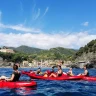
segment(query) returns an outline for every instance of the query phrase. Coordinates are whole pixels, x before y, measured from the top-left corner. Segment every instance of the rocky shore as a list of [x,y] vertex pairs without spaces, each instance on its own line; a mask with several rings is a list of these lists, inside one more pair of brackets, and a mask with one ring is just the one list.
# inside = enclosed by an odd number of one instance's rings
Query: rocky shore
[[[86,63],[82,62],[84,63],[79,64],[81,63],[76,64],[78,63],[66,64],[64,65],[63,63],[62,68],[70,68],[68,67],[77,68],[83,68],[84,65],[87,65],[87,68],[96,68],[96,63],[91,62],[93,63]],[[54,65],[38,65],[30,64],[30,63],[25,66],[24,67],[23,63],[20,63],[20,67],[23,68],[32,68],[41,67],[45,68],[48,67],[52,67]],[[12,62],[3,62],[1,63],[0,61],[0,67],[3,68],[8,68],[12,67],[14,63]]]
[[[20,63],[19,63],[21,68],[25,68],[23,67],[27,68],[30,67],[28,68],[34,67],[32,68],[37,67],[51,67],[55,65],[59,65],[58,64],[59,61],[57,60],[51,61],[53,60],[49,60],[41,61],[43,60],[39,61],[34,60],[34,62],[33,60],[30,64],[28,61],[24,61]],[[77,60],[79,61],[77,63],[73,63],[70,61],[64,61],[62,65],[62,68],[70,68],[68,67],[77,68],[83,68],[84,65],[87,65],[87,68],[96,68],[96,60],[88,62],[84,61]],[[0,58],[0,67],[7,67],[5,68],[9,67],[8,68],[13,66],[14,62],[9,62],[5,61],[4,62],[2,58]]]

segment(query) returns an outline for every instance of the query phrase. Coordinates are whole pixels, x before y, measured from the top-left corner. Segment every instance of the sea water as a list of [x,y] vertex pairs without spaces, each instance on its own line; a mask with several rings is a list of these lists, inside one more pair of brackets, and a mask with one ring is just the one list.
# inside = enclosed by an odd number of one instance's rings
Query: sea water
[[[75,80],[77,81],[73,80],[58,81],[42,80],[34,80],[37,82],[37,86],[33,88],[22,88],[24,87],[12,89],[8,88],[0,88],[0,96],[96,96],[96,81],[91,81]],[[12,68],[0,68],[0,75],[7,75],[5,76],[10,77],[12,73]],[[21,75],[20,80],[23,80],[27,82],[28,81],[30,81],[30,78],[29,77],[25,75]],[[83,72],[83,69],[73,69],[73,73],[76,75]],[[89,72],[91,76],[96,76],[96,69],[89,69]],[[38,68],[20,68],[20,70],[23,70],[28,71],[32,69],[32,70],[36,70]],[[51,68],[42,68],[42,70],[43,72],[50,69]],[[64,72],[66,72],[69,70],[67,69],[63,69]]]

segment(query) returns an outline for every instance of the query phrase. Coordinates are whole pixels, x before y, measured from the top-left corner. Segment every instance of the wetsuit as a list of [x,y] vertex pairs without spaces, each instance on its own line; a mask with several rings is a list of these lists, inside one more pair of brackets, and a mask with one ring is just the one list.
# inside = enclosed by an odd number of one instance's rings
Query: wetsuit
[[14,76],[14,79],[11,81],[18,81],[20,77],[21,74],[17,72],[13,72]]

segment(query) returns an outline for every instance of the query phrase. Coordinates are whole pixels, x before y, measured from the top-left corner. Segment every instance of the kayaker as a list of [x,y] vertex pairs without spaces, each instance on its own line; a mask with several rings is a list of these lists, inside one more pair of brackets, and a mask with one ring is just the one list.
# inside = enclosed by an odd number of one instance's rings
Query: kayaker
[[36,72],[35,73],[40,75],[41,73],[42,75],[41,68],[38,68]]
[[14,72],[12,74],[11,78],[5,80],[8,81],[18,81],[20,77],[21,73],[20,75],[20,71],[18,71],[18,65],[14,64],[13,67]]
[[84,73],[79,74],[78,76],[82,75],[85,76],[89,76],[89,73],[86,66],[85,64],[83,68],[84,68]]
[[67,75],[71,76],[75,76],[74,75],[72,71],[72,69],[71,67],[67,73]]
[[10,78],[9,78],[5,76],[1,76],[0,79],[3,80],[1,79],[5,80],[4,79],[7,81],[14,81],[14,82],[19,80],[21,74],[20,73],[18,70],[18,66],[14,64],[13,67],[14,72],[12,74]]
[[63,71],[62,70],[61,66],[59,65],[58,64],[58,69],[57,73],[53,73],[48,77],[57,77],[62,76]]
[[48,70],[44,73],[43,77],[47,77],[51,75],[53,72],[54,74],[54,67],[56,66],[53,66],[51,71],[49,70]]
[[55,72],[54,69],[55,66],[53,66],[51,71],[50,74]]
[[59,77],[60,75],[61,77],[63,72],[61,66],[58,66],[57,76]]

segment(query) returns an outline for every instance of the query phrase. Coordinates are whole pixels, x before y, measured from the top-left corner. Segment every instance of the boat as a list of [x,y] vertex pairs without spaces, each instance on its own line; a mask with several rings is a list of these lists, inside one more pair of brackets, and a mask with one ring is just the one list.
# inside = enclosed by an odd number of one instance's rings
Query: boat
[[82,80],[92,81],[96,81],[96,77],[89,76],[91,77],[83,77]]
[[36,75],[33,71],[32,73],[29,71],[30,72],[26,71],[22,71],[22,74],[28,75],[30,78],[36,79],[49,80],[83,80],[92,81],[96,81],[96,77],[88,76],[90,77],[86,76],[68,76],[64,74],[62,76],[58,77],[45,77],[40,75]]
[[27,87],[33,87],[37,85],[35,81],[28,81],[30,82],[26,81],[23,81],[11,82],[3,80],[1,80],[0,83],[0,88],[14,88]]
[[33,72],[32,73],[28,72],[22,71],[22,74],[28,75],[30,78],[35,79],[48,80],[81,80],[82,78],[82,76],[67,76],[63,74],[62,76],[58,77],[45,77],[41,75],[38,75]]

